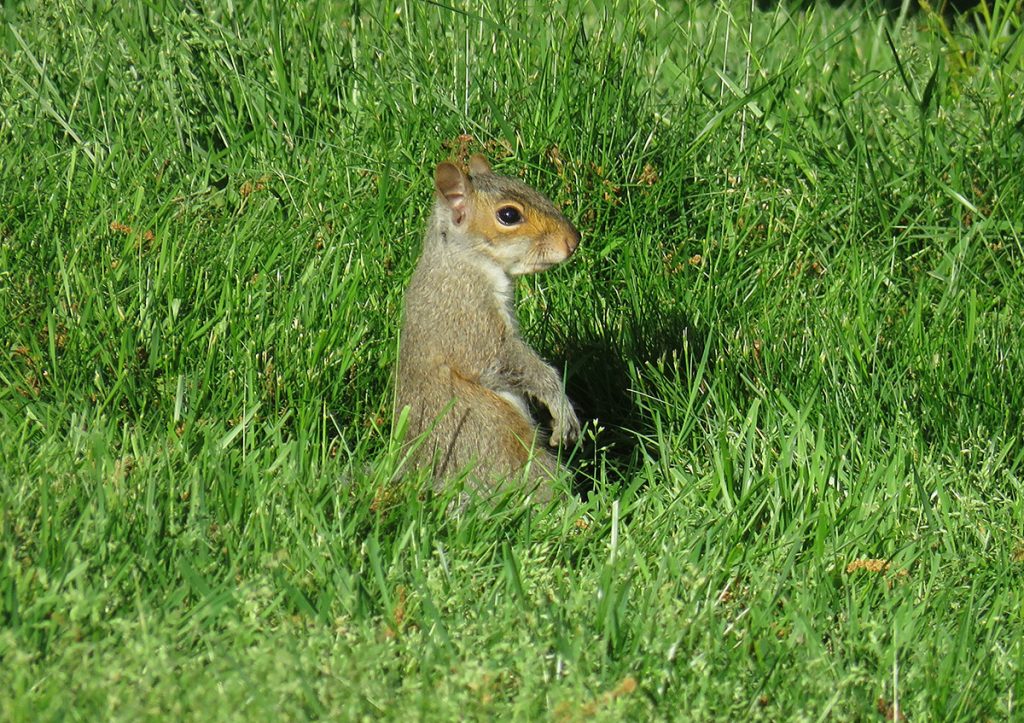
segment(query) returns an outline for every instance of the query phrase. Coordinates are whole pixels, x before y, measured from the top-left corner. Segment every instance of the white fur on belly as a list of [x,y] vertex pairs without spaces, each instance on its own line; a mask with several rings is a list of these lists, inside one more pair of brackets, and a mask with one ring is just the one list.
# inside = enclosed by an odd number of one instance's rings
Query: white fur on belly
[[496,393],[510,403],[513,407],[517,409],[528,422],[532,424],[533,422],[526,400],[522,396],[510,391],[498,391]]

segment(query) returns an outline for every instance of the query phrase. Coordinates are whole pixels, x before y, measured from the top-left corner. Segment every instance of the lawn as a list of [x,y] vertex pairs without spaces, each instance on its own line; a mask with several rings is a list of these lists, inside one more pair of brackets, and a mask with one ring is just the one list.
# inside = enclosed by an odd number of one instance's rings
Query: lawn
[[[543,720],[1014,720],[1024,708],[1024,59],[1020,2],[997,1],[974,19],[952,23],[929,11],[885,17],[873,2],[752,10],[749,3],[623,2],[103,2],[31,0],[0,8],[0,720],[518,719]],[[437,162],[484,151],[499,170],[546,192],[582,230],[582,247],[566,265],[518,282],[518,316],[528,342],[566,372],[567,389],[588,424],[558,502],[539,508],[517,495],[452,514],[454,489],[434,495],[421,477],[400,474],[402,458],[390,418],[403,288],[417,259]]]

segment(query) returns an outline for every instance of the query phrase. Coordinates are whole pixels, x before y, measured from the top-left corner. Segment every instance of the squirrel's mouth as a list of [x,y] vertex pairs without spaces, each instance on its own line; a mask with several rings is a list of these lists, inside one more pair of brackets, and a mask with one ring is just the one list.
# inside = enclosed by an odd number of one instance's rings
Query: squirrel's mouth
[[514,276],[520,276],[534,274],[543,272],[558,264],[560,262],[540,259],[532,259],[528,261],[514,264],[508,271],[509,275]]
[[549,238],[534,244],[522,254],[510,254],[509,260],[513,262],[506,268],[510,276],[528,275],[543,272],[564,262],[571,257],[576,246],[561,239],[553,239]]

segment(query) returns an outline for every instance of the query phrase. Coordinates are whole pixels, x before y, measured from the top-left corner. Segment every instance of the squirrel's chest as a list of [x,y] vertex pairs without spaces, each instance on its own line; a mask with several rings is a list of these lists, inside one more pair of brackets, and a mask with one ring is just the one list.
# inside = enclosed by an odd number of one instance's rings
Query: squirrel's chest
[[512,279],[498,266],[486,263],[477,264],[477,268],[483,277],[483,285],[489,292],[490,299],[499,321],[508,333],[515,334],[517,330],[517,324],[514,312],[514,289]]

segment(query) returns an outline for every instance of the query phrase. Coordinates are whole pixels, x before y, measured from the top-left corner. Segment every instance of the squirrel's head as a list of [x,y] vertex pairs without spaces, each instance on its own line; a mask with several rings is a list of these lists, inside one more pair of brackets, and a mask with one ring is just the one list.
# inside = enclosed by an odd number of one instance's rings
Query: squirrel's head
[[482,155],[477,154],[470,157],[468,174],[452,163],[441,163],[435,170],[435,188],[440,210],[448,216],[453,229],[472,244],[474,251],[484,254],[511,276],[540,272],[566,260],[576,249],[580,240],[579,232],[548,199],[517,180],[496,174]]

